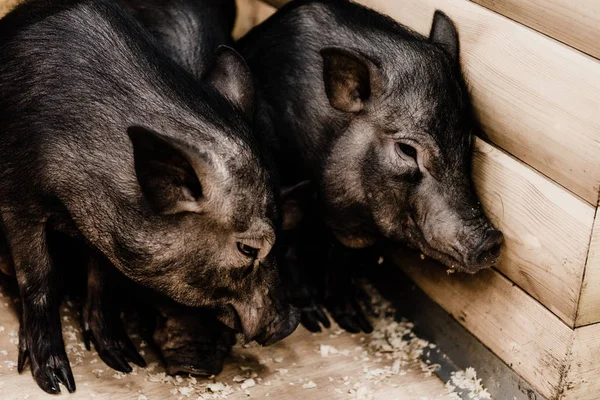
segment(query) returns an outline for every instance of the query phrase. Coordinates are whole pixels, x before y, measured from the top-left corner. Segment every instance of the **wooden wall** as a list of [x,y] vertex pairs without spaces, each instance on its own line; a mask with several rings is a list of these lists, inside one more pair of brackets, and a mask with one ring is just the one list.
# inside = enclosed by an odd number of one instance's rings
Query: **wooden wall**
[[11,10],[18,4],[23,0],[0,0],[0,18],[1,18]]
[[238,39],[246,33],[253,27],[262,22],[276,11],[274,7],[260,0],[236,0],[238,9],[237,12],[237,19],[233,34],[234,38]]
[[600,43],[598,39],[600,35],[600,1],[594,0],[471,0],[476,3],[545,34],[555,39],[582,51],[600,59]]

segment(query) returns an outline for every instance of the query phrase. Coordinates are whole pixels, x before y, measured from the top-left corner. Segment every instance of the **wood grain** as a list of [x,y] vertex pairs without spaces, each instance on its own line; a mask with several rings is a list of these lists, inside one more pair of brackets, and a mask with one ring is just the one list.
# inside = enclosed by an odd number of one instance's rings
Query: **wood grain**
[[1,18],[9,12],[18,4],[24,0],[0,0],[0,18]]
[[560,391],[561,379],[571,344],[573,331],[553,314],[495,270],[487,270],[475,275],[454,274],[448,275],[440,265],[428,260],[423,261],[413,255],[403,255],[396,252],[394,260],[418,285],[429,296],[440,305],[497,355],[508,365],[545,396],[552,399],[557,398]]
[[574,326],[581,286],[595,210],[592,206],[509,155],[482,141],[477,139],[473,168],[475,184],[484,208],[492,220],[504,233],[506,242],[498,268],[528,293],[537,299],[570,326]]
[[597,214],[591,241],[582,289],[577,318],[577,326],[581,326],[590,324],[600,322],[600,221]]
[[459,29],[462,63],[472,91],[475,107],[484,128],[493,142],[594,205],[597,201],[600,182],[600,91],[600,62],[489,10],[467,0],[406,0],[399,2],[383,0],[362,0],[361,2],[392,17],[423,34],[428,35],[434,10],[441,9],[450,16]]
[[598,38],[600,34],[600,3],[596,0],[580,0],[576,1],[568,0],[470,0],[541,32],[595,57],[600,59],[600,42]]
[[576,329],[575,332],[570,366],[564,384],[564,394],[562,399],[567,400],[597,400],[600,396],[600,379],[598,379],[600,372],[600,323]]

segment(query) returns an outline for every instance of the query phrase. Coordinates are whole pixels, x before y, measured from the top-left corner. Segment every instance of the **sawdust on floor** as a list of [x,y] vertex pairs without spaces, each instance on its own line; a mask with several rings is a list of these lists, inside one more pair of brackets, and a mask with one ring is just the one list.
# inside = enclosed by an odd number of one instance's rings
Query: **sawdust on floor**
[[[168,376],[151,348],[134,334],[133,339],[148,363],[147,369],[135,368],[131,374],[116,372],[105,365],[94,351],[86,351],[82,340],[77,306],[68,300],[62,307],[63,333],[77,386],[77,393],[69,395],[64,388],[61,396],[74,400],[84,399],[137,400],[172,399],[276,399],[281,400],[309,398],[313,400],[360,399],[393,400],[400,399],[415,400],[457,398],[452,387],[446,387],[433,373],[437,366],[423,361],[421,356],[436,346],[414,336],[411,322],[394,320],[386,303],[376,303],[381,317],[374,320],[375,332],[370,335],[351,335],[335,327],[320,334],[313,334],[300,327],[290,338],[265,349],[256,345],[236,346],[222,373],[211,379],[186,376]],[[18,323],[12,299],[4,293],[0,299],[0,398],[10,400],[57,398],[45,394],[36,386],[28,370],[19,376],[16,369],[18,334]]]

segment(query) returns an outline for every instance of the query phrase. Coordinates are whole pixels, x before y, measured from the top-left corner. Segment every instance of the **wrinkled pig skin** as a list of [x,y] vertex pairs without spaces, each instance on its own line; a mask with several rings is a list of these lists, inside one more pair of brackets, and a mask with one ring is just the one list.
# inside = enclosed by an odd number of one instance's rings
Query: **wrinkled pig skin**
[[[203,0],[199,1],[179,0],[142,1],[136,0],[119,0],[120,4],[131,13],[156,40],[162,51],[200,80],[208,69],[219,46],[233,44],[231,34],[236,15],[236,6],[234,0]],[[218,356],[206,358],[207,354],[215,354],[224,355],[225,350],[215,338],[215,332],[221,332],[224,337],[229,336],[231,329],[225,326],[216,319],[214,313],[181,307],[179,311],[172,305],[168,307],[175,313],[165,323],[159,324],[160,332],[155,337],[174,337],[179,334],[178,347],[171,346],[171,342],[162,340],[158,344],[169,371],[175,371],[181,366],[178,360],[188,360],[188,365],[203,365],[198,370],[221,371],[224,357]],[[121,352],[110,358],[110,366],[125,373],[132,369],[127,363],[131,359]],[[265,345],[288,335],[295,327],[293,318],[290,324],[283,330],[281,335],[257,337]],[[97,289],[110,290],[108,286],[103,285],[89,288],[96,291],[95,296],[88,296],[88,299],[102,297]],[[168,306],[160,303],[149,304],[159,310],[163,310]],[[122,339],[117,347],[125,349],[127,340]],[[158,320],[165,322],[164,312],[159,312]],[[211,352],[209,348],[212,342],[217,347]],[[185,324],[189,324],[190,332],[185,332]],[[196,348],[197,354],[189,353]],[[187,340],[189,345],[183,345]],[[202,342],[202,348],[197,344]]]
[[[439,11],[435,13],[429,38],[422,36],[370,9],[346,0],[297,0],[286,5],[266,21],[252,30],[235,45],[248,63],[255,79],[258,100],[255,127],[268,136],[284,185],[306,179],[315,182],[320,201],[320,212],[336,241],[348,248],[365,248],[384,241],[407,244],[451,268],[470,273],[492,266],[498,261],[503,240],[502,233],[494,228],[484,213],[474,189],[471,174],[473,135],[478,129],[469,94],[460,68],[458,34],[451,20]],[[339,251],[340,262],[350,257]],[[339,262],[329,259],[328,266]]]
[[[17,7],[0,21],[0,159],[0,218],[21,294],[18,370],[22,372],[28,359],[36,383],[48,393],[59,393],[59,381],[72,393],[76,387],[63,344],[58,308],[60,275],[51,255],[49,235],[55,231],[81,239],[89,248],[91,269],[110,264],[131,280],[188,306],[216,308],[223,322],[265,342],[284,336],[294,329],[298,315],[279,293],[283,291],[272,249],[280,215],[276,182],[249,125],[255,93],[245,61],[231,48],[221,48],[200,81],[164,54],[145,30],[119,5],[109,0],[32,0]],[[122,323],[101,308],[87,311],[105,321],[89,326],[104,327]],[[113,333],[93,332],[95,338]]]

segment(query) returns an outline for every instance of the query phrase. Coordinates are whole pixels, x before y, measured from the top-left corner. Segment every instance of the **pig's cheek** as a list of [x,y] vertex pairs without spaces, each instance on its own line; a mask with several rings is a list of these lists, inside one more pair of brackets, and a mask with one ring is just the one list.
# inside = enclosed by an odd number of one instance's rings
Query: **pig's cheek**
[[398,197],[388,193],[370,191],[368,197],[370,209],[373,210],[373,218],[380,233],[387,238],[396,238],[400,233],[402,229],[400,215],[398,211],[402,209],[402,204],[394,200]]

